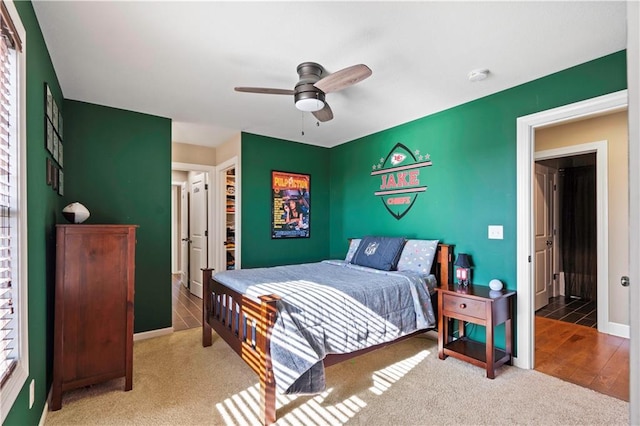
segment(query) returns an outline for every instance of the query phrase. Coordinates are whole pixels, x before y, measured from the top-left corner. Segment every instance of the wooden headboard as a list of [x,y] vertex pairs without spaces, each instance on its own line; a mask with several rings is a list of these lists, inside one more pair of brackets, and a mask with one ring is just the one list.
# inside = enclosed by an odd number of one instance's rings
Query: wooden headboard
[[[453,251],[454,245],[439,243],[437,249],[431,272],[436,276],[439,285],[446,284],[451,284],[453,279]],[[348,238],[348,242],[351,242],[352,238]]]
[[432,267],[432,271],[437,277],[439,285],[448,284],[452,283],[453,275],[453,245],[439,243],[436,253],[436,257]]

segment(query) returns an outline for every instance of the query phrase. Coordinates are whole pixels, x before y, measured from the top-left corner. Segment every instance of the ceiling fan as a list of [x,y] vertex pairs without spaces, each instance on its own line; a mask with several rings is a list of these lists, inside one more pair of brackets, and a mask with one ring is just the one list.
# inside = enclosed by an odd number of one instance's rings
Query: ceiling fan
[[235,91],[241,92],[284,95],[293,95],[296,107],[302,111],[311,112],[321,123],[333,119],[333,112],[324,98],[327,93],[339,91],[357,83],[369,77],[373,73],[366,65],[360,64],[351,66],[330,74],[319,64],[312,62],[304,62],[297,66],[297,72],[300,77],[293,90],[255,87],[235,87]]

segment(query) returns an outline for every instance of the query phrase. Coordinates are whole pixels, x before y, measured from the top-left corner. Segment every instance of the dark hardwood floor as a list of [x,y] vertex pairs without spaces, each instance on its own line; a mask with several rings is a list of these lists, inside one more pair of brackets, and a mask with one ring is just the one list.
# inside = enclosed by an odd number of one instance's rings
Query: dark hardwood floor
[[535,315],[535,370],[542,372],[616,398],[629,401],[629,339],[600,333],[594,328]]
[[178,331],[202,326],[202,299],[192,295],[188,289],[181,284],[180,275],[172,275],[172,296],[173,318],[173,325],[174,331]]

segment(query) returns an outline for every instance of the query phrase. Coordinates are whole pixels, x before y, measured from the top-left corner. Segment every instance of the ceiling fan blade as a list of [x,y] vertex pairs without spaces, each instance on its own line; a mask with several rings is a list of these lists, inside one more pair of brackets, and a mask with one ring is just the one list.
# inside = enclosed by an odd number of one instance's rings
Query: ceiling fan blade
[[325,122],[330,120],[333,119],[333,113],[329,105],[325,102],[325,107],[320,110],[311,113],[321,122]]
[[357,65],[354,65],[335,72],[321,79],[314,84],[315,87],[321,90],[325,93],[328,93],[338,91],[355,84],[369,77],[372,73],[371,69],[362,63]]
[[266,94],[289,95],[294,95],[294,90],[284,89],[265,88],[255,87],[235,87],[234,90],[238,92],[257,93]]

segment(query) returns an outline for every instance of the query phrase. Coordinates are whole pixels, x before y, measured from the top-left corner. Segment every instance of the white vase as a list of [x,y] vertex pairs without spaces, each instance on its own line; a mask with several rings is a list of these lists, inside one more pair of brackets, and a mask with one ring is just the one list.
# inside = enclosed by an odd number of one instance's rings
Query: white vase
[[70,222],[77,224],[81,223],[88,219],[90,213],[85,206],[78,202],[73,202],[65,207],[62,211],[63,216]]

